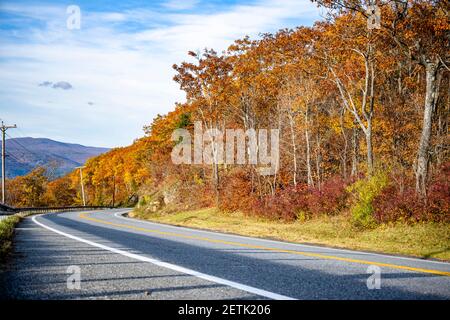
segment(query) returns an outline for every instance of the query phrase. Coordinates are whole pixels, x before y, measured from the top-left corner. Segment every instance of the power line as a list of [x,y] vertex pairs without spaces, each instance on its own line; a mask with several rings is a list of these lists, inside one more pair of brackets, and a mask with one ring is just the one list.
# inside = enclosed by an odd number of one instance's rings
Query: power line
[[13,142],[17,145],[18,145],[23,149],[29,153],[30,153],[38,157],[39,157],[41,156],[36,153],[30,150],[26,147],[17,141],[17,138],[14,138],[10,136],[10,135],[6,133],[6,137],[7,135],[11,140]]
[[10,152],[6,152],[6,156],[9,157],[13,158],[14,159],[18,162],[21,162],[21,160],[20,160],[12,154]]
[[23,130],[20,129],[22,128],[17,128],[17,133],[18,131],[22,138],[23,137],[28,137],[31,135],[27,135]]

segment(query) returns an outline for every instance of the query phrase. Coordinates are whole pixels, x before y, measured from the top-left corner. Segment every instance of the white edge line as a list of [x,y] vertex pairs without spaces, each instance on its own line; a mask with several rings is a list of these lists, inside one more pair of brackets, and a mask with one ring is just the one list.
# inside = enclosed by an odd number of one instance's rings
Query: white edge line
[[32,216],[33,222],[42,227],[51,231],[72,239],[112,252],[137,260],[154,264],[155,265],[173,270],[182,273],[187,274],[212,282],[225,285],[231,287],[244,291],[275,300],[295,300],[294,298],[278,294],[242,284],[217,277],[198,272],[193,270],[169,263],[135,254],[122,250],[114,248],[88,240],[63,232],[48,226],[36,220],[36,217],[42,216],[44,215]]
[[233,234],[229,234],[213,231],[203,230],[161,223],[126,217],[122,215],[129,212],[133,210],[128,210],[124,211],[121,211],[114,214],[115,217],[127,220],[146,223],[148,224],[159,225],[175,229],[180,229],[190,231],[227,236],[244,239],[256,241],[260,241],[278,244],[289,245],[299,247],[303,247],[326,250],[345,252],[352,254],[361,254],[381,257],[395,259],[407,260],[424,263],[429,263],[449,265],[449,262],[440,261],[426,260],[418,258],[403,257],[399,256],[391,255],[386,255],[378,253],[374,253],[370,252],[353,250],[343,249],[302,244],[286,242],[274,240],[259,238],[254,238],[246,236],[237,235]]

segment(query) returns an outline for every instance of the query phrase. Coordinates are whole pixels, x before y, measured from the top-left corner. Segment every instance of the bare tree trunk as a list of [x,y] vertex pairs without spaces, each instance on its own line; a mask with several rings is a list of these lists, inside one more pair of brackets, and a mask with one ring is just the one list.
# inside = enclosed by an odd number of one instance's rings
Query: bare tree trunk
[[342,108],[340,116],[340,122],[342,137],[343,135],[344,147],[343,151],[341,154],[342,166],[342,170],[343,178],[346,179],[347,177],[347,153],[348,145],[347,136],[345,132],[344,120],[345,108]]
[[289,120],[290,126],[291,140],[293,152],[293,180],[294,186],[297,186],[297,158],[296,139],[294,127],[294,120],[292,115],[290,111],[289,113]]
[[219,204],[219,168],[217,163],[214,163],[213,166],[214,176],[214,180],[215,198],[215,202],[216,208]]
[[[337,75],[333,67],[329,64],[328,67],[334,77],[334,81],[337,86],[345,108],[353,115],[356,122],[358,123],[366,137],[367,149],[367,158],[368,176],[372,175],[373,171],[373,158],[372,135],[372,121],[374,114],[374,101],[375,97],[374,93],[375,79],[375,70],[372,45],[368,45],[367,53],[364,53],[358,50],[352,49],[364,58],[365,71],[364,86],[362,90],[362,94],[360,111],[357,110],[357,104],[348,88]],[[364,124],[363,118],[368,123]]]
[[314,182],[312,176],[311,162],[311,158],[309,134],[309,118],[308,120],[309,114],[309,108],[310,107],[306,106],[305,117],[305,129],[306,149],[306,156],[307,176],[307,182],[309,187],[314,187]]
[[352,143],[353,150],[352,155],[352,166],[351,175],[352,177],[357,175],[358,173],[358,157],[359,151],[358,144],[359,140],[358,133],[358,129],[355,127],[353,128]]
[[372,125],[371,118],[367,120],[367,126],[366,139],[367,153],[367,157],[368,171],[369,175],[372,175],[373,173],[374,168],[373,163],[373,156],[372,137]]
[[[273,183],[274,186],[272,191],[272,195],[276,195],[275,194],[277,187],[277,176],[278,178],[277,171],[278,173],[277,169],[274,174]],[[282,119],[280,110],[278,109],[279,112],[278,117],[278,129],[281,133],[282,131]],[[295,155],[294,156],[295,158]],[[278,167],[278,164],[277,165]]]
[[428,175],[429,155],[430,141],[432,126],[432,117],[438,93],[438,83],[437,79],[438,67],[438,63],[432,62],[425,63],[426,75],[426,89],[424,110],[422,131],[420,139],[417,155],[416,180],[416,190],[421,196],[426,196],[426,186]]
[[316,153],[316,166],[317,182],[317,186],[320,191],[321,189],[321,159],[322,161],[321,152],[321,146],[320,133],[317,133],[317,139],[316,144],[317,142]]

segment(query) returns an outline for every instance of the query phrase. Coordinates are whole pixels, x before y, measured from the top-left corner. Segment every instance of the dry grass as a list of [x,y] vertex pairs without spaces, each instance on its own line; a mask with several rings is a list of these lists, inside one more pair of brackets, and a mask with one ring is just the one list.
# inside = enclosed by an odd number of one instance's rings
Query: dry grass
[[180,212],[168,214],[154,213],[145,213],[136,209],[132,214],[138,218],[175,225],[192,227],[258,237],[268,238],[301,243],[311,243],[335,247],[406,255],[424,258],[432,258],[450,261],[450,224],[420,223],[409,225],[399,223],[387,225],[381,225],[373,229],[367,230],[358,229],[349,223],[349,218],[344,215],[332,217],[322,217],[303,222],[299,221],[289,223],[246,216],[240,213],[224,213],[212,208],[199,210]]

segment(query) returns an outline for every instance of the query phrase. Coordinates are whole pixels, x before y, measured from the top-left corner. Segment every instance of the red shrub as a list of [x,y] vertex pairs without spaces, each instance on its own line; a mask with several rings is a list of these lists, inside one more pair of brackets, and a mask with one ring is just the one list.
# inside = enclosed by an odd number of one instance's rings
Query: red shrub
[[397,186],[392,184],[383,190],[381,194],[374,199],[374,216],[377,221],[384,222],[401,220],[418,221],[450,222],[450,187],[449,183],[450,173],[450,165],[446,164],[440,171],[440,175],[433,180],[427,191],[427,199],[421,199],[415,191],[414,181],[410,180],[406,188],[401,192]]
[[348,194],[345,189],[347,183],[340,177],[334,177],[329,179],[321,185],[321,189],[315,188],[311,189],[308,198],[308,211],[313,215],[327,214],[329,215],[336,214],[345,207]]
[[253,210],[255,214],[272,218],[281,219],[289,221],[295,220],[300,213],[309,216],[325,214],[336,214],[345,207],[347,196],[345,189],[345,181],[338,177],[335,177],[322,184],[321,189],[315,188],[309,188],[304,184],[278,191],[274,196],[268,196],[263,199],[258,201]]
[[275,219],[280,219],[288,221],[292,221],[296,219],[299,212],[307,210],[307,201],[308,191],[305,185],[298,185],[297,187],[293,187],[279,191],[274,195],[267,196],[260,200],[256,201],[255,205],[253,208],[252,212],[259,216],[263,216]]

